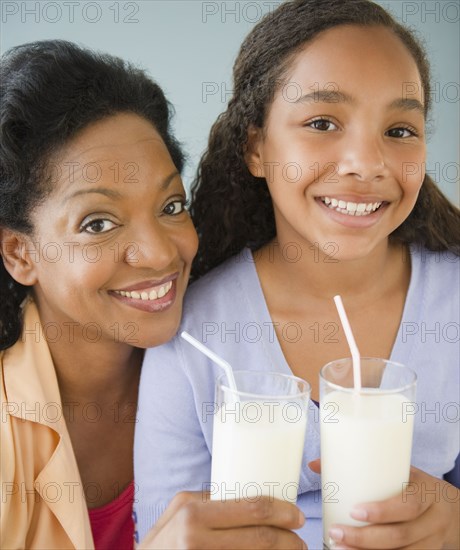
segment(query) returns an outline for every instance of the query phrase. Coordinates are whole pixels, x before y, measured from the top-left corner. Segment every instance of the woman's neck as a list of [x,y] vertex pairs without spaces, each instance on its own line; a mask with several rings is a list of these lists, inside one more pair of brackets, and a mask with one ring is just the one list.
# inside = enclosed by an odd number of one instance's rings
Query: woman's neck
[[75,338],[72,342],[48,342],[49,347],[57,375],[62,401],[85,402],[117,402],[132,401],[133,396],[137,394],[140,373],[144,350],[122,343],[103,341],[92,343]]

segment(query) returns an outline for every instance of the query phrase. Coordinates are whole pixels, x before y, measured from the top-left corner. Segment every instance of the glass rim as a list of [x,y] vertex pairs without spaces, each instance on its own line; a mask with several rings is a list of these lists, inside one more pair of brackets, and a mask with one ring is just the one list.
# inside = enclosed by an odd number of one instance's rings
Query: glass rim
[[290,395],[266,395],[258,393],[248,392],[244,392],[239,390],[233,391],[228,385],[228,380],[226,385],[220,382],[222,378],[226,378],[226,373],[222,373],[215,379],[216,387],[219,386],[225,391],[230,393],[233,395],[243,397],[251,397],[259,399],[264,398],[268,400],[279,400],[298,399],[307,396],[310,400],[311,392],[311,384],[305,380],[292,374],[281,373],[274,371],[258,371],[242,370],[243,369],[233,371],[234,374],[239,373],[249,373],[251,376],[254,375],[266,374],[286,379],[287,378],[301,383],[306,386],[306,390]]
[[[379,390],[378,395],[399,393],[408,389],[409,389],[415,385],[417,381],[417,374],[412,368],[399,362],[388,359],[384,359],[380,357],[375,357],[365,356],[360,358],[360,360],[377,360],[408,371],[412,376],[412,380],[404,385],[391,389],[387,389]],[[327,363],[321,368],[319,373],[320,381],[326,383],[331,389],[336,389],[345,393],[356,393],[354,387],[345,387],[325,379],[324,372],[331,364],[348,361],[352,363],[353,358],[349,356],[333,360]],[[362,387],[358,394],[373,394],[377,388],[367,387]]]

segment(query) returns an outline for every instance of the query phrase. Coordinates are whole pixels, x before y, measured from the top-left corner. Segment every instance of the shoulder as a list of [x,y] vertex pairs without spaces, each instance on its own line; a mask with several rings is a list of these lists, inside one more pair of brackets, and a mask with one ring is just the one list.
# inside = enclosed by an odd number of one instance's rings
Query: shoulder
[[432,301],[449,302],[453,305],[458,305],[460,296],[460,257],[449,251],[431,251],[419,246],[411,246],[411,252],[412,270],[413,270],[415,281],[420,292],[423,292],[424,298]]
[[209,317],[210,314],[219,314],[223,308],[228,316],[233,311],[239,310],[240,314],[250,288],[257,280],[257,276],[253,258],[249,249],[245,249],[229,259],[192,284],[187,292],[184,302],[184,323],[191,314],[195,319],[200,316]]

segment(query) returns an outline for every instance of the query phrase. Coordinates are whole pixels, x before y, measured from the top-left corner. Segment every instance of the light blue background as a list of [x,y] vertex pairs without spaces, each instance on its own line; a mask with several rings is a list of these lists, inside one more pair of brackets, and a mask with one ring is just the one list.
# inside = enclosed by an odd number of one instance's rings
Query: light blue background
[[[264,13],[271,11],[282,2],[273,0],[208,1],[201,0],[75,1],[32,1],[2,0],[1,5],[1,52],[14,45],[40,39],[62,38],[117,55],[133,62],[148,70],[150,74],[163,88],[176,109],[175,132],[189,156],[184,179],[188,185],[193,175],[199,156],[205,147],[210,127],[218,115],[225,107],[231,92],[231,67],[243,38]],[[387,0],[378,2],[392,11],[399,20],[416,29],[424,40],[430,57],[435,88],[431,128],[433,133],[429,138],[427,169],[452,201],[459,205],[459,124],[460,120],[459,99],[459,24],[460,4],[458,0],[418,1]]]

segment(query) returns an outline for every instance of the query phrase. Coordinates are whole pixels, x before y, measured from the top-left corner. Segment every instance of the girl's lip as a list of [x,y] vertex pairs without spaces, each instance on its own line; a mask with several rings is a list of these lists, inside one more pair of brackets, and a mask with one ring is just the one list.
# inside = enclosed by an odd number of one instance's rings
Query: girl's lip
[[145,290],[145,289],[163,285],[168,282],[177,279],[179,272],[176,272],[160,280],[149,280],[141,282],[136,284],[121,288],[113,289],[119,291],[126,291],[131,292],[129,291]]
[[[347,214],[343,214],[335,210],[330,208],[322,202],[322,201],[319,197],[314,200],[319,206],[328,216],[331,220],[340,224],[343,226],[351,228],[367,228],[377,223],[384,214],[390,203],[385,202],[375,211],[365,216],[352,216]],[[373,201],[377,203],[382,201]]]
[[363,203],[369,204],[379,202],[389,202],[384,199],[380,197],[374,196],[364,196],[366,197],[350,194],[339,194],[341,195],[333,194],[324,194],[315,196],[315,200],[319,200],[326,197],[339,201],[341,200],[346,202]]
[[163,284],[172,279],[172,286],[164,297],[153,300],[145,300],[132,298],[121,295],[111,291],[109,295],[129,306],[139,310],[151,313],[156,312],[160,312],[170,308],[174,304],[177,291],[177,275],[173,279],[169,278],[164,280]]

